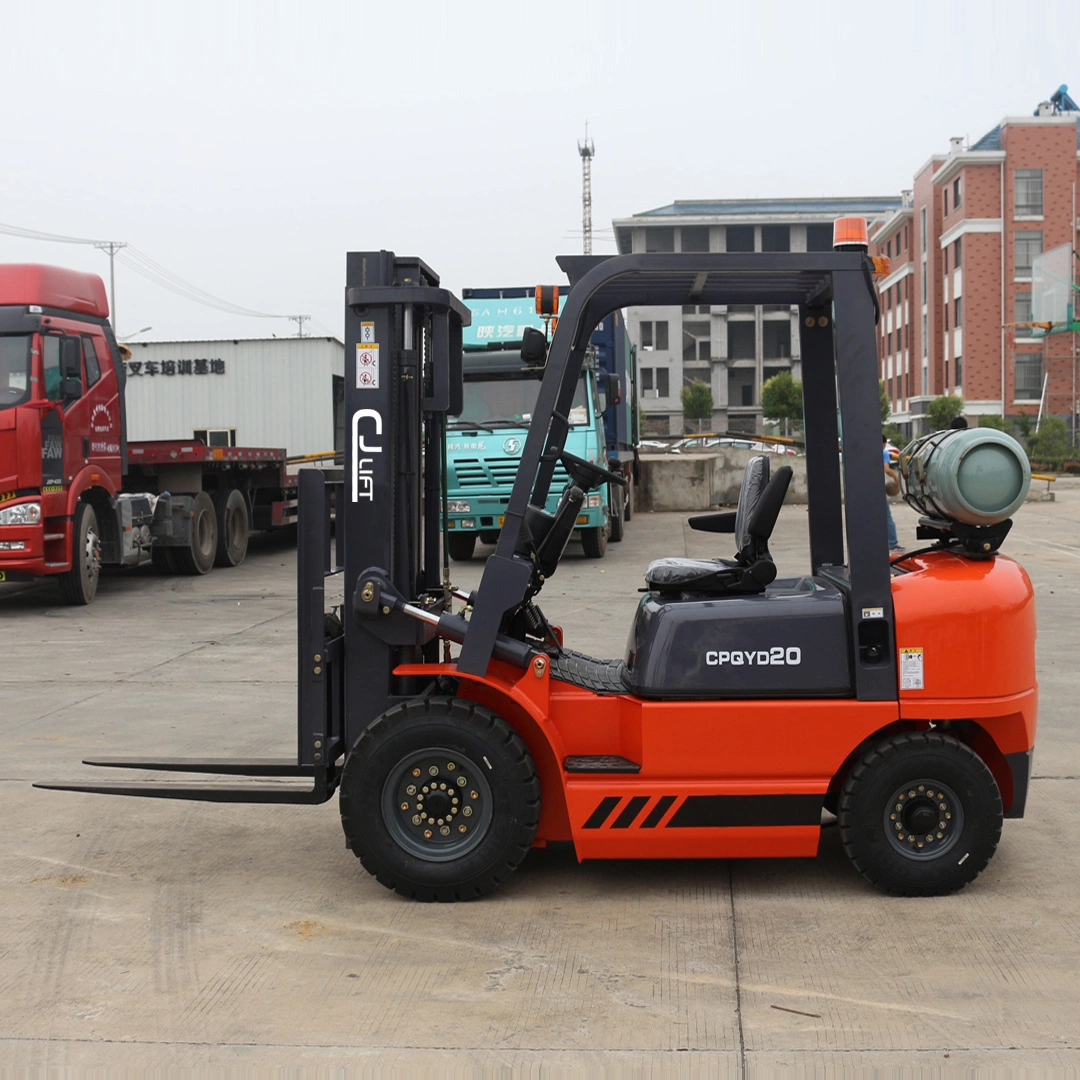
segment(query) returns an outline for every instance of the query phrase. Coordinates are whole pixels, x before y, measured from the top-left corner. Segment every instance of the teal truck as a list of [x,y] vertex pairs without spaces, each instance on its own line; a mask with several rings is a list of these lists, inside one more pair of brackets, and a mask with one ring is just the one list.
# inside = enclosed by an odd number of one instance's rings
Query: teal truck
[[[525,367],[519,351],[526,326],[546,329],[535,309],[535,290],[523,288],[500,289],[463,289],[462,298],[472,312],[472,325],[464,330],[464,403],[461,415],[448,418],[446,451],[447,465],[447,533],[450,556],[457,561],[472,559],[477,539],[493,545],[501,528],[544,370]],[[574,455],[607,466],[607,449],[603,414],[608,401],[616,398],[618,382],[599,369],[595,350],[590,350],[591,360],[584,365],[569,415],[571,427],[564,448]],[[576,532],[586,557],[603,558],[609,541],[622,539],[623,493],[606,485],[587,495],[577,519]],[[561,465],[556,466],[547,508],[553,512],[568,477]]]

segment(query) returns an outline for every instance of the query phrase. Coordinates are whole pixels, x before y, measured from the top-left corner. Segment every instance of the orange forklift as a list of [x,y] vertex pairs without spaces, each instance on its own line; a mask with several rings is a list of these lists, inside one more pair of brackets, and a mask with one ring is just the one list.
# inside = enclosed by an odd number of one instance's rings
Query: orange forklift
[[[998,552],[1030,481],[1025,455],[1009,437],[984,430],[933,432],[901,455],[906,497],[919,511],[923,548],[891,560],[887,544],[875,326],[879,313],[873,263],[860,249],[820,253],[691,253],[561,257],[571,287],[550,343],[540,330],[527,335],[520,354],[542,382],[498,543],[472,593],[453,587],[445,545],[445,439],[447,420],[462,411],[461,333],[470,313],[423,262],[384,251],[347,256],[347,455],[344,484],[330,484],[315,470],[301,472],[298,572],[298,751],[290,760],[152,760],[111,757],[86,763],[115,768],[306,780],[304,785],[125,782],[41,784],[66,790],[218,801],[321,803],[338,791],[347,846],[382,884],[418,901],[464,901],[494,890],[536,846],[571,841],[579,859],[812,856],[833,814],[852,864],[870,883],[896,895],[938,895],[961,888],[987,867],[1006,818],[1024,815],[1036,725],[1033,591],[1023,568]],[[792,473],[761,456],[750,459],[736,511],[691,517],[692,528],[717,534],[714,559],[662,558],[650,564],[623,658],[596,658],[576,652],[538,606],[589,492],[623,477],[565,452],[569,410],[593,331],[606,315],[627,305],[797,304],[805,402],[810,562],[800,573],[779,577],[768,546]],[[325,580],[344,574],[344,607],[326,610]],[[557,465],[568,477],[554,513],[544,509]],[[543,289],[536,302],[551,313],[553,290]]]

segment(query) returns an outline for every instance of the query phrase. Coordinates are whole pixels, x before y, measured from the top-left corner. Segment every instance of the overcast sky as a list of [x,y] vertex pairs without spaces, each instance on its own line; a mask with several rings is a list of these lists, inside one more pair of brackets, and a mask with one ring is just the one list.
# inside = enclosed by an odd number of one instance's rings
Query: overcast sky
[[[587,121],[597,151],[593,167],[595,252],[614,252],[611,219],[689,198],[897,194],[931,153],[947,151],[950,135],[977,138],[1006,115],[1028,114],[1063,82],[1080,91],[1080,5],[1077,1],[859,4],[655,2],[348,2],[344,0],[238,3],[186,0],[179,4],[1,0],[5,31],[0,39],[0,222],[52,233],[128,242],[173,273],[234,304],[269,313],[313,315],[316,332],[342,334],[345,251],[384,248],[424,258],[450,288],[559,281],[554,255],[581,251],[581,169],[576,145]],[[116,263],[117,334],[124,336],[150,325],[146,340],[293,334],[295,323],[225,314],[168,292]],[[0,237],[0,260],[50,262],[108,273],[108,257],[92,248]]]

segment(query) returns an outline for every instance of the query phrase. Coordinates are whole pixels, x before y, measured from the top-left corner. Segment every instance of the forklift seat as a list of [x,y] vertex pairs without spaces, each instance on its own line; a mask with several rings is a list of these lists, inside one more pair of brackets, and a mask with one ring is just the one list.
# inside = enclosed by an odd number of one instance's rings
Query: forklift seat
[[648,588],[653,591],[743,595],[763,592],[776,576],[776,568],[767,546],[792,477],[791,466],[783,466],[770,478],[769,457],[761,455],[750,459],[746,466],[736,514],[712,515],[701,522],[710,531],[735,531],[738,551],[733,560],[719,559],[663,558],[650,563],[645,575]]

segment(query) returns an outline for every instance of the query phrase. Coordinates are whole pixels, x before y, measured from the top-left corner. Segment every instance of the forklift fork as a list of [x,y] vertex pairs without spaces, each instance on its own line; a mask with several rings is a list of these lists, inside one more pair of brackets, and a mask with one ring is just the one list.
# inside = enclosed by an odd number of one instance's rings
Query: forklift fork
[[299,472],[298,574],[298,745],[296,758],[215,759],[143,758],[119,756],[83,760],[85,765],[122,769],[284,779],[307,778],[311,787],[284,784],[236,785],[207,783],[183,784],[152,781],[120,782],[38,782],[33,786],[45,789],[171,799],[239,803],[319,804],[331,799],[341,776],[336,762],[344,752],[342,722],[343,686],[342,669],[342,634],[339,622],[332,625],[325,612],[325,579],[341,573],[344,567],[343,528],[337,527],[331,552],[329,529],[331,510],[341,507],[343,482],[327,483],[320,469],[310,468]]

